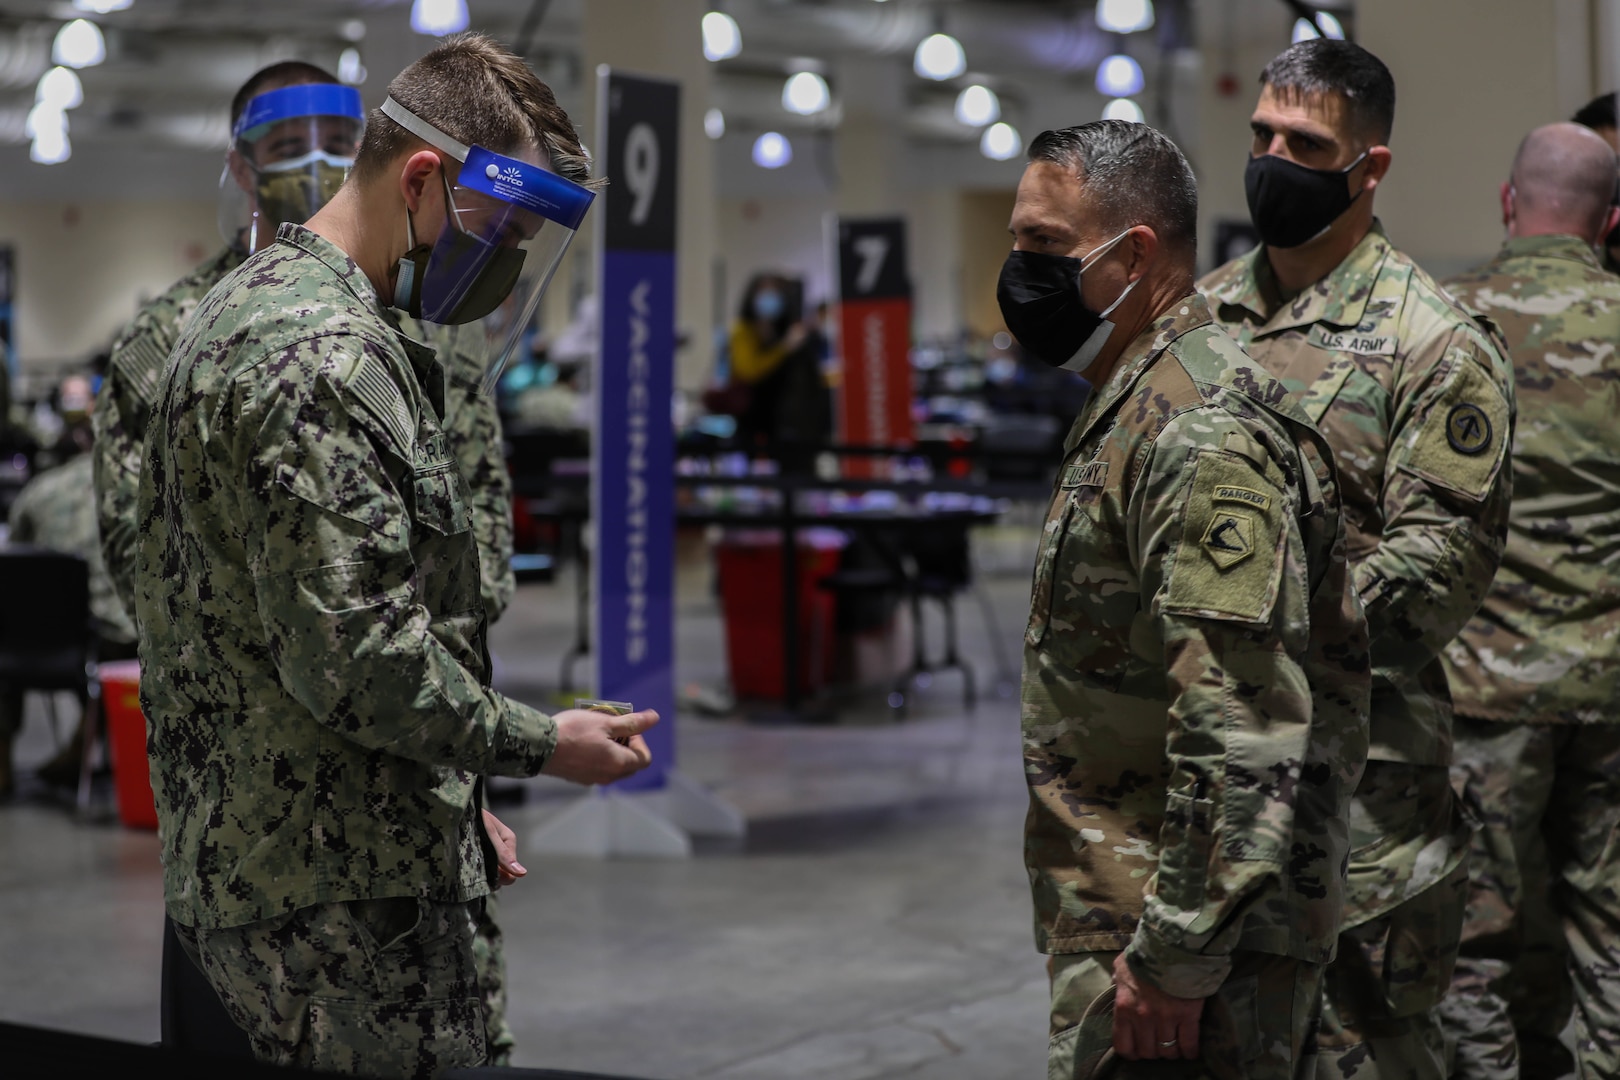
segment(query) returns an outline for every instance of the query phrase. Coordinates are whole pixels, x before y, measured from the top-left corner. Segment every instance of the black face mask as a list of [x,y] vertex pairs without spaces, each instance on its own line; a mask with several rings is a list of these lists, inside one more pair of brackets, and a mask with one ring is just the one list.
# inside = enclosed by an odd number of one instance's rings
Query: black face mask
[[1128,234],[1129,229],[1089,252],[1085,259],[1014,250],[1008,254],[998,282],[997,298],[1007,328],[1028,353],[1052,366],[1080,373],[1089,368],[1115,327],[1108,318],[1138,282],[1131,282],[1114,302],[1100,314],[1085,308],[1080,295],[1081,274],[1086,261],[1094,261]]
[[1287,249],[1302,245],[1326,230],[1362,193],[1348,194],[1346,176],[1368,156],[1364,153],[1342,170],[1312,169],[1270,154],[1250,158],[1245,171],[1245,188],[1252,221],[1262,241],[1271,247]]

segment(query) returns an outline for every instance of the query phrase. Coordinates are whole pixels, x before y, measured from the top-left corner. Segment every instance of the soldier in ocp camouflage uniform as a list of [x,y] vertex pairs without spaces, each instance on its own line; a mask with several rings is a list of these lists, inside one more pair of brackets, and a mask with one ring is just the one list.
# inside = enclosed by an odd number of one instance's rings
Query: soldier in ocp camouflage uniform
[[[238,231],[227,246],[142,308],[116,338],[96,408],[95,483],[106,561],[125,607],[132,607],[136,531],[135,508],[145,435],[156,390],[170,352],[203,296],[246,258],[250,235],[270,240],[264,208],[257,208],[255,228]],[[504,612],[516,588],[512,569],[511,482],[505,467],[498,413],[493,398],[479,392],[484,361],[469,348],[440,347],[440,355],[449,372],[444,431],[467,482],[486,614],[492,623]],[[493,1064],[508,1064],[515,1039],[506,1018],[503,941],[493,893],[479,917],[477,955]],[[336,85],[337,79],[314,65],[291,60],[270,65],[248,79],[234,97],[231,120],[234,129],[243,110],[260,94],[287,86]],[[300,158],[310,149],[306,140],[278,131],[236,146],[236,151],[262,165]],[[413,340],[450,346],[460,338],[388,311]],[[206,1032],[211,1018],[165,1015],[166,1031]],[[331,130],[345,142],[325,147],[352,158],[357,139]],[[198,998],[165,993],[166,1008]],[[164,970],[190,974],[182,966],[166,964]],[[235,178],[227,174],[222,183],[235,186]]]
[[1336,481],[1326,446],[1289,394],[1215,327],[1194,288],[1196,189],[1187,161],[1167,138],[1147,126],[1107,120],[1037,136],[1012,215],[1015,243],[997,291],[1008,326],[1032,355],[1086,374],[1096,388],[1070,433],[1036,564],[1021,701],[1029,802],[1024,851],[1035,903],[1037,947],[1049,954],[1052,994],[1049,1077],[1087,1077],[1114,1061],[1112,1076],[1295,1078],[1308,1052],[1321,972],[1335,942],[1348,846],[1344,812],[1365,758],[1368,680],[1365,626],[1348,577]]
[[1374,663],[1369,761],[1350,810],[1352,846],[1343,933],[1325,981],[1318,1077],[1440,1078],[1445,1074],[1439,1026],[1429,1013],[1451,978],[1465,899],[1469,824],[1450,785],[1451,709],[1439,653],[1479,606],[1501,556],[1511,493],[1506,461],[1513,415],[1511,372],[1482,328],[1391,244],[1373,215],[1373,190],[1389,168],[1395,85],[1383,63],[1353,43],[1318,38],[1294,46],[1267,65],[1252,122],[1254,141],[1246,178],[1250,208],[1264,245],[1200,281],[1218,322],[1269,372],[1297,393],[1335,452],[1355,583],[1366,610]]
[[1470,1080],[1563,1075],[1571,1066],[1560,1038],[1569,1017],[1573,977],[1575,1061],[1581,1077],[1620,1077],[1620,856],[1613,846],[1620,827],[1620,596],[1614,561],[1620,548],[1620,363],[1620,279],[1602,270],[1595,250],[1620,218],[1611,206],[1616,157],[1602,139],[1571,123],[1539,128],[1524,139],[1501,195],[1508,240],[1491,262],[1447,282],[1460,301],[1498,323],[1511,349],[1520,409],[1513,450],[1514,498],[1505,558],[1483,606],[1445,653],[1456,710],[1457,771],[1467,780],[1466,796],[1486,825],[1473,846],[1472,892],[1457,978],[1441,1012],[1457,1058],[1452,1076]]
[[[621,718],[575,710],[549,718],[489,690],[484,608],[465,482],[442,426],[448,378],[433,352],[401,333],[385,311],[411,223],[425,237],[455,237],[448,207],[492,198],[450,186],[451,155],[374,113],[352,177],[307,229],[291,225],[208,294],[175,347],[152,418],[139,490],[136,607],[168,907],[184,942],[262,1059],[372,1075],[424,1075],[487,1059],[472,932],[495,868],[485,863],[476,776],[551,774],[602,783],[645,766],[648,712]],[[462,142],[498,148],[583,176],[586,168],[568,118],[522,62],[484,37],[466,34],[443,43],[393,81],[389,97]],[[481,219],[504,229],[505,211]]]

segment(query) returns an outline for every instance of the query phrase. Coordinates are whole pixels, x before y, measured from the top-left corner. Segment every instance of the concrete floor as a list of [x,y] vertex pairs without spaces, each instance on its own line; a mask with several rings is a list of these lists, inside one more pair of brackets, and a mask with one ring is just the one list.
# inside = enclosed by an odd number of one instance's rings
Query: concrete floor
[[[1046,977],[1031,942],[1028,891],[1019,851],[1023,801],[1015,699],[994,693],[996,651],[1014,661],[1025,612],[1033,530],[1016,526],[980,532],[975,553],[998,626],[994,642],[971,598],[958,602],[964,648],[980,678],[980,704],[964,710],[956,676],[945,674],[917,694],[909,716],[897,722],[876,689],[839,701],[833,722],[813,725],[755,723],[739,715],[677,717],[679,767],[743,812],[750,824],[746,841],[700,843],[696,857],[681,862],[524,857],[530,878],[501,894],[517,1064],[664,1078],[1014,1078],[1044,1074]],[[157,1039],[161,888],[155,837],[109,824],[82,824],[32,786],[0,811],[0,1018],[141,1041]],[[556,695],[557,664],[571,637],[572,585],[566,576],[553,585],[522,587],[513,609],[493,631],[503,687],[541,705]],[[678,676],[683,687],[712,690],[726,683],[722,629],[704,549],[684,544],[678,594]],[[527,783],[501,815],[522,836],[571,803],[579,790],[541,779]],[[49,755],[52,735],[36,702],[16,752],[24,767]]]

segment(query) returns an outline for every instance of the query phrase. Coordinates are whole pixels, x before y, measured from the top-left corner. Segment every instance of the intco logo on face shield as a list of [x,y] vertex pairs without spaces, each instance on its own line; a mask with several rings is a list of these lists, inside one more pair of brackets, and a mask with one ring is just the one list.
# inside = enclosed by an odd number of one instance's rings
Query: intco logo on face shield
[[521,170],[514,166],[508,166],[504,170],[492,162],[485,168],[485,175],[491,180],[500,180],[514,187],[524,187]]

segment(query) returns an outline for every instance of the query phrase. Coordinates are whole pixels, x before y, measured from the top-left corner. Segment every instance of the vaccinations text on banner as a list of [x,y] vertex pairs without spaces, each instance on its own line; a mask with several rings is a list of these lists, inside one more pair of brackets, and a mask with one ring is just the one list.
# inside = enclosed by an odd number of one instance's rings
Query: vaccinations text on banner
[[[838,441],[858,446],[911,446],[912,437],[911,416],[911,282],[906,272],[906,224],[903,218],[838,218],[834,227],[838,290],[838,342],[844,372],[838,390]],[[844,461],[845,477],[876,477],[885,475],[877,459],[855,457]]]
[[610,178],[599,220],[601,349],[595,396],[593,494],[596,548],[593,567],[595,694],[658,710],[663,720],[646,735],[653,757],[652,766],[618,786],[633,790],[662,788],[673,762],[675,694],[673,645],[674,445],[671,417],[675,340],[675,235],[679,85],[615,73],[599,68],[599,135],[604,174]]

